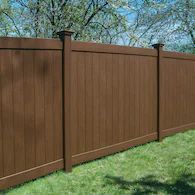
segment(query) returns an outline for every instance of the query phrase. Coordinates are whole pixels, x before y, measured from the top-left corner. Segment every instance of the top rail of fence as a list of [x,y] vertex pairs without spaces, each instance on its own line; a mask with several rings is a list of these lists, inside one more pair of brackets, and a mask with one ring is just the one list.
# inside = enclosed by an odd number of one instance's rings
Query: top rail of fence
[[56,39],[51,39],[33,38],[22,38],[4,37],[0,37],[0,49],[31,49],[50,50],[61,50],[62,48],[62,43],[60,40]]
[[194,61],[195,59],[195,55],[191,54],[177,52],[173,52],[165,51],[163,53],[163,57],[166,58],[181,59],[186,60],[190,60]]
[[103,53],[120,54],[132,55],[149,56],[157,57],[157,51],[153,49],[145,48],[137,48],[126,46],[113,45],[107,44],[103,44],[88,42],[73,41],[72,44],[72,51],[82,52],[86,52]]

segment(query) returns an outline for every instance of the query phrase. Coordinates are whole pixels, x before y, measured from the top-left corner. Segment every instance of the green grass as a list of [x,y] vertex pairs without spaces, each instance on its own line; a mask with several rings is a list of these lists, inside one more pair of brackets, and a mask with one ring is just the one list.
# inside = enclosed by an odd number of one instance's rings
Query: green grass
[[192,130],[185,133],[181,133],[171,137],[165,138],[161,143],[157,142],[154,142],[130,149],[126,151],[75,167],[72,173],[66,174],[62,171],[57,172],[33,181],[5,191],[1,194],[16,195],[29,195],[33,194],[37,195],[54,194],[59,195],[66,194],[79,194],[83,195],[94,194],[108,195],[133,194],[177,194],[186,195],[188,194],[195,195],[195,131]]

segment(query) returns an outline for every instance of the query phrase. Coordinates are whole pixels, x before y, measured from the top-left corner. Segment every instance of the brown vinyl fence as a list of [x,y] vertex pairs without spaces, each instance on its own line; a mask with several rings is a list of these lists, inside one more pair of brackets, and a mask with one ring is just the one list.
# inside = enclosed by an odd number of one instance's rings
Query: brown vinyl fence
[[157,64],[157,52],[153,49],[139,49],[116,46],[111,46],[89,43],[73,42],[72,45],[71,82],[70,104],[71,106],[70,126],[72,137],[72,163],[75,164],[89,160],[128,148],[131,146],[157,139]]
[[73,165],[88,161],[155,140],[161,140],[163,137],[195,127],[195,55],[163,51],[161,44],[154,45],[155,49],[132,48],[128,47],[71,41],[71,32],[65,31],[59,33],[61,40],[44,39],[0,38],[0,190],[47,174],[60,169],[70,171]]
[[192,128],[195,128],[195,55],[188,55],[180,53],[167,52],[163,52],[163,56],[162,63],[160,70],[160,113],[160,129],[162,132],[162,137],[164,137],[180,131]]

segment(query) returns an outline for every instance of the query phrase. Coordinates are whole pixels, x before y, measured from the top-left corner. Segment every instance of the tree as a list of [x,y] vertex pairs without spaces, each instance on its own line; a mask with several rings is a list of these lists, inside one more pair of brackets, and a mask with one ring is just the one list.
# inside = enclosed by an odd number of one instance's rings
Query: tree
[[[74,39],[82,40],[91,40],[93,37],[93,40],[104,42],[113,42],[115,35],[121,31],[125,31],[127,19],[118,12],[115,6],[115,2],[110,0],[111,1],[101,0],[82,0],[78,1],[72,0],[18,0],[13,3],[12,1],[12,9],[15,15],[10,15],[13,23],[17,23],[17,28],[22,30],[20,30],[14,34],[19,36],[42,37],[56,37],[57,31],[64,29],[71,29],[75,31]],[[5,13],[9,15],[8,11]]]
[[[151,44],[153,40],[155,43],[159,39],[164,41],[169,49],[173,49],[175,50],[182,51],[187,49],[188,51],[193,52],[195,48],[195,0],[182,0],[184,1],[176,0],[167,0],[155,1],[149,0],[139,4],[139,12],[137,12],[136,18],[139,30],[137,32],[138,40],[135,44],[139,43],[144,44],[144,43]],[[180,46],[178,49],[178,42]]]
[[11,34],[15,34],[20,35],[20,31],[18,26],[14,19],[15,15],[13,7],[12,8],[13,3],[11,1],[7,0],[0,0],[0,29],[1,35],[6,36],[7,36]]
[[152,0],[14,0],[1,0],[0,11],[0,27],[1,29],[0,34],[6,36],[19,36],[55,38],[57,31],[64,29],[70,29],[74,31],[74,40],[93,41],[107,43],[121,44],[135,46],[148,47],[153,43],[162,40],[166,43],[167,49],[180,51],[195,52],[195,0],[160,0],[156,1]]

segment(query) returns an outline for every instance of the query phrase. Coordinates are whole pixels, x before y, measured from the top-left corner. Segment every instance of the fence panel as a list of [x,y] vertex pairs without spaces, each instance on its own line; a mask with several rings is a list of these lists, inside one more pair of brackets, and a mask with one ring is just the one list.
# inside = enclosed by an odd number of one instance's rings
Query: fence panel
[[143,143],[157,139],[157,64],[157,51],[150,49],[138,49],[126,47],[89,43],[73,42],[72,45],[71,84],[71,120],[70,125],[72,136],[72,146],[73,164],[75,164],[100,157],[112,153],[122,150],[134,145]]
[[63,146],[62,113],[62,58],[61,45],[60,41],[46,40],[41,40],[21,39],[7,38],[0,40],[0,127],[0,189],[26,181],[48,173],[55,170],[63,168]]
[[195,91],[194,87],[195,81],[195,57],[194,55],[178,53],[170,52],[163,52],[163,56],[162,65],[160,69],[160,128],[162,132],[163,136],[167,136],[177,132],[192,128],[195,128],[195,108],[194,110],[195,104]]

